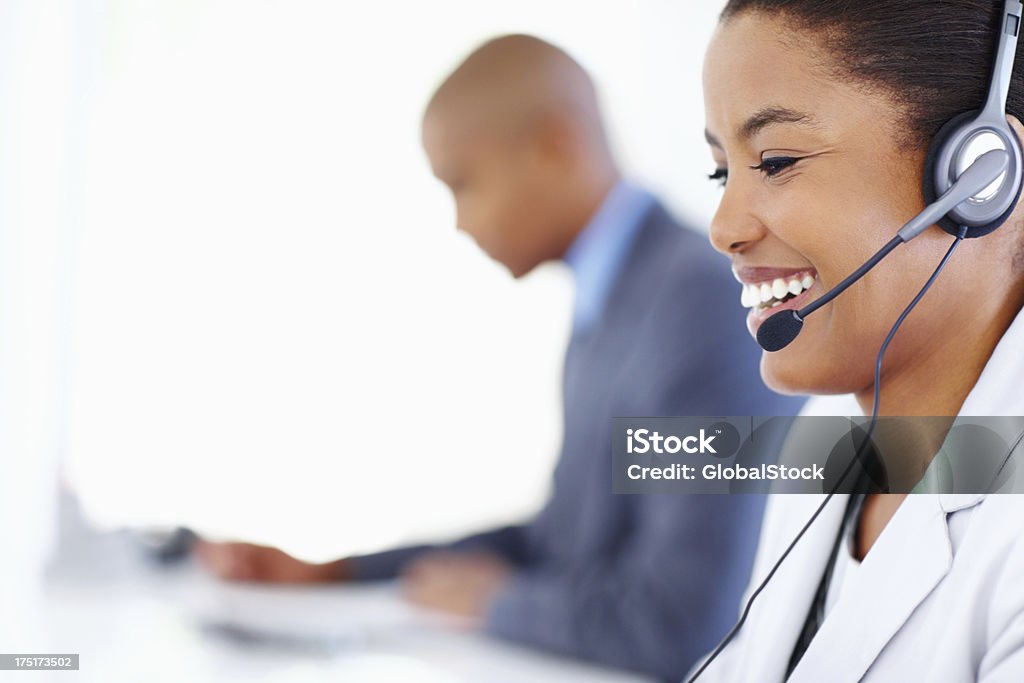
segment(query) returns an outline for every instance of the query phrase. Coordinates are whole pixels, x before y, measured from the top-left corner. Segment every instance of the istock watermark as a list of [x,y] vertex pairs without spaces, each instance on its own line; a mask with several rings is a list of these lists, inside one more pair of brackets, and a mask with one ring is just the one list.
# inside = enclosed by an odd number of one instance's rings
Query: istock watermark
[[824,493],[834,489],[847,493],[857,481],[868,481],[873,490],[896,493],[1024,493],[1024,468],[1018,464],[1024,453],[1024,417],[885,417],[880,419],[867,443],[867,417],[810,417],[705,416],[697,417],[615,417],[612,438],[613,493]]
[[651,431],[647,429],[627,429],[627,452],[640,454],[651,452],[659,454],[684,452],[689,454],[698,453],[717,453],[710,443],[716,436],[706,436],[705,430],[701,429],[698,436],[691,435],[680,438],[674,435],[664,437],[656,431]]

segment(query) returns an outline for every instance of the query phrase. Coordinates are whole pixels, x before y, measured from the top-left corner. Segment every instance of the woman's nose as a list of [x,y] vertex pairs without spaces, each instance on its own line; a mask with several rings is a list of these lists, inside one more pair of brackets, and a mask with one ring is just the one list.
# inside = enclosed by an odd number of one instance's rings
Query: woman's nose
[[743,200],[738,188],[727,186],[711,223],[709,234],[713,248],[726,255],[733,255],[741,252],[764,237],[766,231],[763,225],[748,209],[749,203]]

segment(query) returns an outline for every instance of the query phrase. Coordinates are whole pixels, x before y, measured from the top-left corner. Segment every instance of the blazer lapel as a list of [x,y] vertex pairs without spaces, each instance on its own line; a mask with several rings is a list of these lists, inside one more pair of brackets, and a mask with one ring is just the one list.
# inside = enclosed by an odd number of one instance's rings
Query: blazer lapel
[[[747,622],[742,628],[740,635],[746,642],[747,653],[740,665],[740,674],[735,680],[752,681],[784,681],[789,660],[811,604],[814,591],[823,573],[847,503],[848,496],[836,494],[797,544],[755,602]],[[764,539],[774,551],[771,557],[764,557],[765,566],[758,566],[758,582],[786,548],[824,499],[823,495],[779,494],[785,508],[776,519],[792,520],[792,524],[770,529],[771,539]],[[765,524],[771,525],[774,519],[766,517]]]
[[[852,585],[848,586],[825,619],[819,631],[790,679],[791,683],[817,683],[824,679],[838,683],[861,680],[886,645],[901,628],[921,602],[926,598],[949,571],[953,559],[945,513],[937,496],[911,495],[904,501],[866,557]],[[928,656],[926,649],[921,649],[921,658]]]

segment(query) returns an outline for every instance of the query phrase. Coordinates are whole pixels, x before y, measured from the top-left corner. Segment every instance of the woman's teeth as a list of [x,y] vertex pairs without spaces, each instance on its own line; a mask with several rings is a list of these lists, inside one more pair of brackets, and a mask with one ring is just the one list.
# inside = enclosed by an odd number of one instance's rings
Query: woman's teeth
[[794,297],[811,288],[815,281],[815,274],[809,272],[799,274],[789,279],[777,278],[772,281],[755,284],[744,284],[741,295],[741,304],[747,308],[759,307],[763,309],[777,306],[789,299]]

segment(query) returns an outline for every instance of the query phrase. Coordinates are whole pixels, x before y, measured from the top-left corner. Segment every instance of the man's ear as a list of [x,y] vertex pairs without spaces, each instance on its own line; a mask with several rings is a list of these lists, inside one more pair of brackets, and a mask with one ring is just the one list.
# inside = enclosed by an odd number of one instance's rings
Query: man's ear
[[534,127],[531,135],[537,152],[545,163],[552,164],[561,169],[565,169],[571,166],[576,157],[576,150],[578,143],[578,132],[576,123],[563,114],[552,112],[548,112],[538,116],[533,123]]

